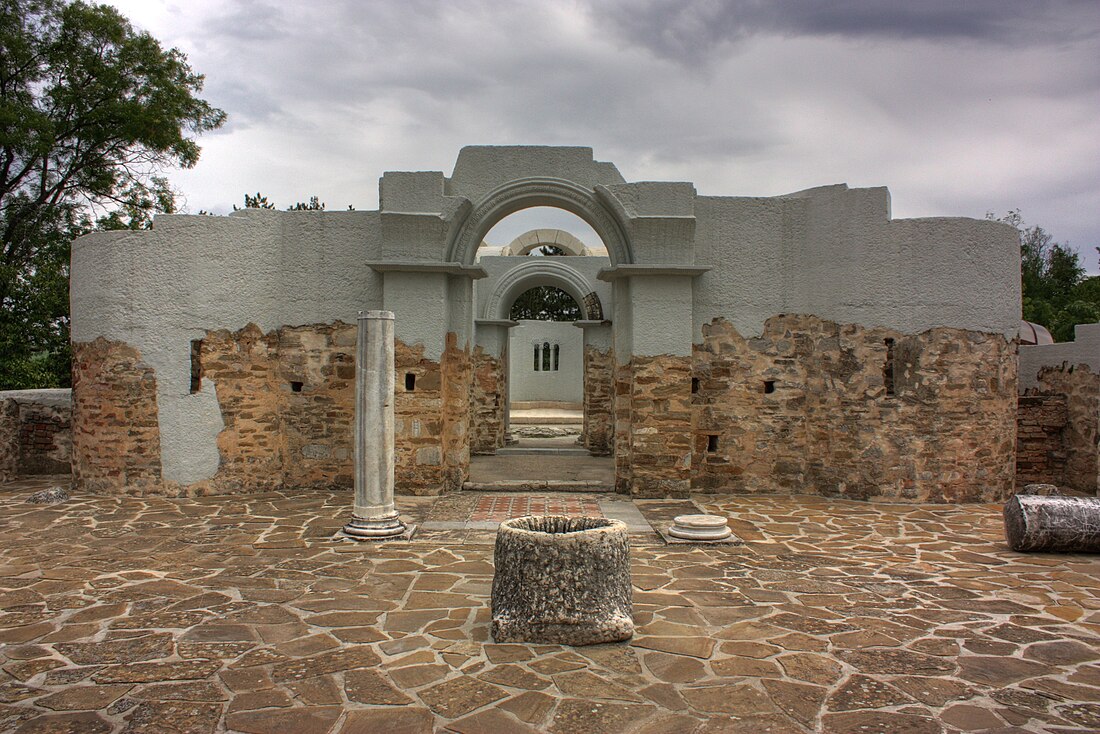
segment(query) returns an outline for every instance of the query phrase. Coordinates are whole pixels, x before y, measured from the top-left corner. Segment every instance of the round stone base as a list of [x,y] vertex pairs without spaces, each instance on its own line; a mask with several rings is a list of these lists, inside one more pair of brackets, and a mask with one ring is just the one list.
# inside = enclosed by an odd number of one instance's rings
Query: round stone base
[[356,516],[342,529],[345,535],[353,538],[374,539],[399,536],[406,532],[406,527],[397,514],[391,517],[367,519]]
[[720,541],[730,537],[732,533],[727,524],[727,518],[720,516],[698,514],[700,515],[682,515],[674,518],[674,523],[668,530],[668,535],[685,540],[702,541]]

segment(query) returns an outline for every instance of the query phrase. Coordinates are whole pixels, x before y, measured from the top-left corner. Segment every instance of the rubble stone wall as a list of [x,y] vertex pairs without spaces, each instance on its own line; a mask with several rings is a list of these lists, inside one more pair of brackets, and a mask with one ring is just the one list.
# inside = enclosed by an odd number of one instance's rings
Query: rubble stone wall
[[18,404],[13,399],[0,398],[0,484],[16,477],[18,472],[19,444],[19,435],[20,425]]
[[653,357],[634,357],[631,362],[630,450],[632,458],[631,495],[641,498],[686,497],[691,487],[693,442],[691,389],[692,381],[692,358],[662,355]]
[[72,459],[73,486],[80,491],[113,494],[123,493],[140,494],[163,492],[156,384],[156,375],[137,350],[126,344],[101,338],[88,342],[73,344]]
[[631,424],[632,370],[630,363],[616,364],[614,368],[614,396],[613,400],[614,418],[614,456],[616,492],[622,494],[630,494],[632,477]]
[[1065,455],[1064,482],[1068,487],[1094,495],[1100,487],[1097,476],[1100,471],[1100,452],[1098,448],[1100,413],[1100,376],[1084,364],[1064,364],[1059,366],[1044,366],[1038,373],[1038,389],[1028,393],[1065,396],[1067,422],[1063,437],[1063,448]]
[[438,487],[426,488],[434,493],[460,490],[468,477],[470,458],[470,439],[469,420],[473,370],[469,349],[458,346],[456,333],[447,333],[446,346],[442,360],[443,384],[442,396],[443,402],[443,424],[442,443],[444,466],[443,483]]
[[506,409],[505,398],[507,393],[505,365],[501,359],[486,352],[478,345],[471,358],[472,364],[472,381],[470,403],[470,427],[471,431],[470,450],[474,453],[493,453],[496,449],[504,446]]
[[1065,481],[1066,453],[1064,443],[1064,435],[1068,422],[1067,402],[1064,395],[1030,395],[1018,397],[1016,484],[1018,489],[1029,483],[1049,483],[1061,486]]
[[5,456],[10,452],[14,458],[15,466],[8,474],[17,475],[69,474],[71,467],[72,440],[71,423],[71,389],[32,389],[0,392],[0,401],[10,402],[13,407],[6,407],[6,411],[14,411],[15,421],[12,427],[0,429],[0,443]]
[[59,393],[60,400],[36,400],[32,397],[18,399],[20,415],[19,448],[19,472],[25,475],[48,474],[68,474],[71,468],[72,439],[71,400],[66,398],[67,390],[50,390],[46,391],[27,391],[23,393]]
[[594,454],[609,454],[612,450],[614,439],[614,356],[613,350],[601,350],[587,345],[584,349],[584,394],[583,409],[584,417],[583,434],[585,447]]
[[877,497],[907,501],[956,502],[1001,500],[1013,490],[1015,474],[1016,377],[1013,344],[1000,335],[941,327],[911,336],[886,329],[839,324],[811,316],[783,315],[768,319],[761,337],[746,339],[727,322],[718,318],[703,327],[703,341],[695,347],[692,398],[696,436],[692,468],[692,487],[705,490],[807,493],[862,499]]

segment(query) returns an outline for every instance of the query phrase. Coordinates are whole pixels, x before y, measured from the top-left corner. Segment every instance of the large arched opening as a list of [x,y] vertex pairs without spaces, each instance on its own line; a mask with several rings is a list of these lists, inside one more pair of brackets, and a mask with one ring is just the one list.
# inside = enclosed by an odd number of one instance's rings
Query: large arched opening
[[[572,475],[580,482],[598,481],[613,486],[613,467],[610,459],[610,392],[612,361],[610,357],[610,323],[604,319],[611,295],[610,285],[597,279],[598,272],[611,264],[610,250],[617,248],[624,252],[622,241],[609,244],[589,221],[568,210],[538,206],[521,210],[479,227],[485,231],[474,260],[489,276],[477,282],[474,367],[471,401],[472,453],[508,456],[537,452],[543,462],[552,460],[564,462],[553,470],[566,480]],[[539,478],[523,474],[540,462],[516,461],[513,479],[523,486]],[[607,398],[599,407],[590,400],[594,379],[604,385],[599,393]],[[604,428],[596,439],[588,429],[598,411]],[[590,365],[596,355],[603,357],[601,374],[594,375]],[[478,459],[471,464],[471,482],[478,483]],[[592,471],[598,462],[584,463],[595,456],[601,457],[599,471]],[[604,339],[599,350],[591,342],[597,335]]]

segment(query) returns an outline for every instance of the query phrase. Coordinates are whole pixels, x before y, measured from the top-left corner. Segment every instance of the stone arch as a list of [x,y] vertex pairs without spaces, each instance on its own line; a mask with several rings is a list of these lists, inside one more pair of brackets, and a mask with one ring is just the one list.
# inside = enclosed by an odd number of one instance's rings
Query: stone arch
[[478,247],[490,229],[506,216],[531,207],[546,206],[559,208],[574,214],[588,223],[602,239],[612,265],[633,263],[633,255],[621,218],[610,196],[600,187],[589,189],[567,180],[550,178],[526,178],[509,182],[493,190],[472,207],[447,244],[448,261],[470,265],[474,264]]
[[536,249],[545,245],[556,246],[571,256],[582,256],[591,252],[585,243],[566,231],[557,229],[533,229],[517,237],[502,250],[501,255],[520,256],[526,256]]
[[575,300],[581,310],[583,319],[602,318],[602,307],[593,287],[582,274],[560,261],[560,258],[536,258],[518,265],[500,277],[486,302],[483,318],[490,320],[509,320],[512,303],[526,291],[537,286],[553,286],[566,292]]

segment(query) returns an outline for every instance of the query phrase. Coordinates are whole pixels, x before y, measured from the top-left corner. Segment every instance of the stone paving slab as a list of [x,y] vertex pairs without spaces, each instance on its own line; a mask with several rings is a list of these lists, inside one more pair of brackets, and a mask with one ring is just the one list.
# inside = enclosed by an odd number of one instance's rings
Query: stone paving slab
[[[42,481],[0,486],[0,730],[19,732],[259,732],[818,732],[1094,732],[1100,730],[1100,556],[1014,554],[1004,545],[998,505],[885,505],[802,497],[695,495],[690,500],[705,512],[727,515],[744,547],[669,546],[632,535],[635,638],[626,644],[573,648],[551,645],[494,644],[488,637],[493,531],[424,529],[410,542],[338,543],[331,537],[350,515],[351,492],[303,491],[185,499],[80,496],[57,506],[36,506],[23,501]],[[402,514],[417,523],[476,505],[477,497],[398,499]],[[683,512],[683,502],[636,502],[651,524]]]

